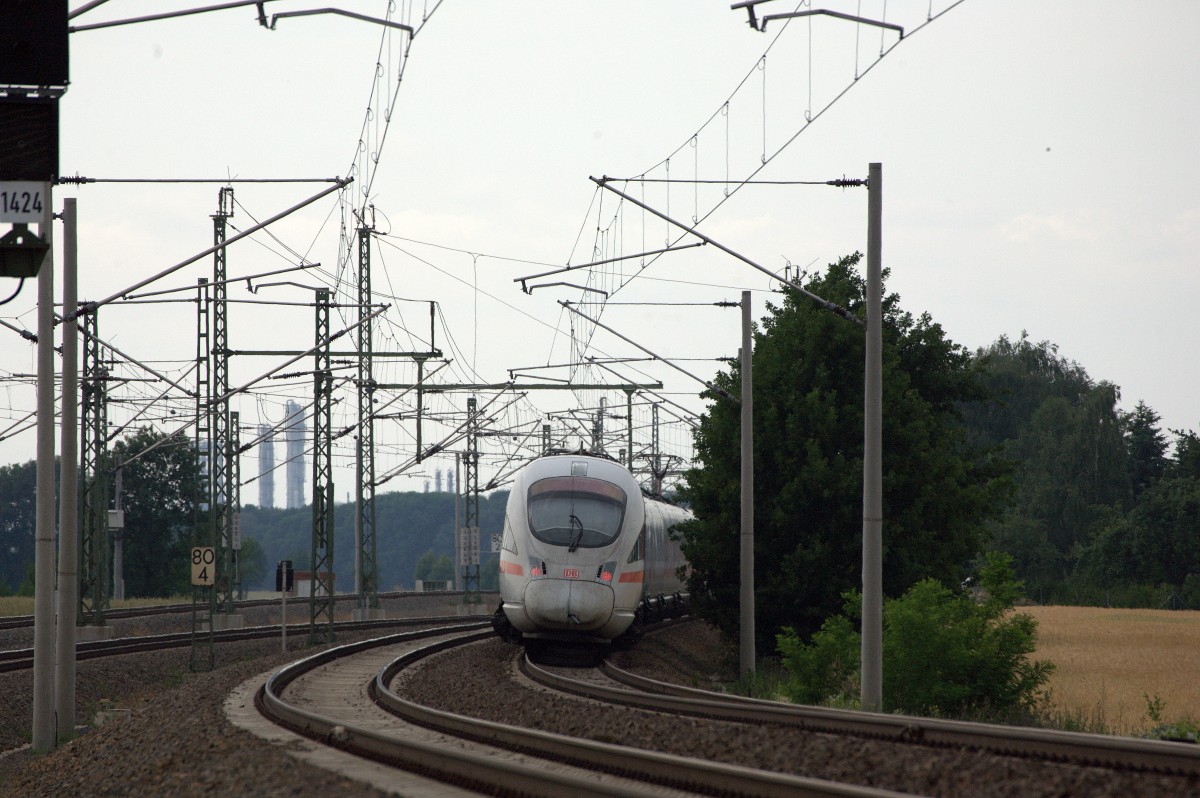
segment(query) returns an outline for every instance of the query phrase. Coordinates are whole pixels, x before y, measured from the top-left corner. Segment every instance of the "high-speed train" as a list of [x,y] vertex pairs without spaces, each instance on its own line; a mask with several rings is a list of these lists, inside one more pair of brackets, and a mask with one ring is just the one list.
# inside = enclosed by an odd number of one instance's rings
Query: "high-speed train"
[[691,516],[686,510],[645,496],[630,471],[610,459],[588,454],[553,454],[533,460],[516,474],[507,503],[499,565],[500,606],[493,617],[493,626],[499,635],[512,643],[537,639],[629,643],[635,641],[645,621],[681,612],[684,604],[683,585],[676,571],[686,564],[677,542],[670,540],[668,530]]

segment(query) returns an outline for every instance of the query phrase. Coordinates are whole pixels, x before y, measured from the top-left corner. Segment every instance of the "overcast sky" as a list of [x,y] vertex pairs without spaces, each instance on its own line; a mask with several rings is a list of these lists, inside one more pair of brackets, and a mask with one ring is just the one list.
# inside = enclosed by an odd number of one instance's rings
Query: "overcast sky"
[[[381,240],[375,252],[373,286],[393,304],[377,336],[378,348],[425,349],[429,344],[429,300],[439,303],[434,344],[455,359],[440,375],[451,381],[502,381],[515,369],[569,362],[571,321],[556,300],[579,300],[582,292],[562,285],[522,294],[513,278],[666,246],[680,234],[594,186],[588,176],[652,177],[680,179],[742,180],[767,157],[757,181],[803,181],[866,176],[868,162],[882,161],[884,178],[883,261],[906,310],[930,312],[953,340],[974,349],[1005,335],[1051,340],[1094,377],[1119,384],[1125,409],[1144,399],[1170,428],[1196,428],[1197,253],[1200,242],[1200,161],[1193,153],[1200,117],[1192,32],[1200,22],[1198,4],[966,0],[923,28],[926,18],[953,5],[945,0],[887,3],[887,20],[904,26],[907,36],[824,17],[753,31],[727,1],[591,2],[432,0],[397,6],[393,17],[419,27],[393,108],[387,112],[407,38],[398,31],[381,44],[381,27],[335,16],[282,19],[269,31],[246,9],[71,34],[71,86],[62,101],[61,172],[96,178],[326,178],[349,175],[365,128],[364,153],[380,153],[368,196]],[[809,186],[747,185],[719,204],[726,186],[629,182],[620,186],[679,218],[772,271],[790,264],[814,269],[865,246],[866,191]],[[668,307],[616,303],[724,301],[753,289],[756,318],[773,295],[771,278],[709,247],[667,254],[626,283],[642,264],[636,258],[593,278],[611,294],[602,322],[704,378],[738,350],[738,310],[696,305]],[[106,298],[211,246],[219,185],[101,184],[56,188],[55,201],[78,196],[82,298]],[[231,277],[281,269],[303,257],[323,267],[268,279],[352,289],[352,269],[339,269],[339,229],[366,187],[361,168],[342,203],[332,194],[228,251]],[[195,306],[116,303],[100,312],[101,336],[166,374],[183,379],[195,352]],[[229,317],[232,348],[306,349],[314,340],[312,290],[282,285],[248,291],[238,283],[229,298],[301,303],[294,306],[233,305]],[[34,346],[0,328],[0,430],[34,409],[33,391]],[[236,184],[232,235],[329,187],[316,183]],[[276,382],[237,403],[243,422],[280,421],[285,398],[308,402],[312,390],[304,379]],[[413,422],[380,421],[379,473],[398,467],[413,453]],[[575,401],[564,392],[543,392],[514,407],[501,424],[540,430],[539,412],[566,411]],[[699,411],[698,383],[670,369],[646,366],[643,376],[664,381],[663,395]],[[162,11],[163,2],[113,1],[73,21],[81,24]],[[35,330],[35,290],[31,282],[0,318]],[[235,358],[231,382],[238,386],[278,366],[284,358]],[[0,463],[29,460],[35,448],[33,430],[0,441]],[[212,268],[206,258],[145,290],[192,286]],[[602,329],[592,337],[593,354],[634,357],[636,349]],[[686,453],[687,428],[663,414],[664,449]],[[454,461],[443,457],[382,489],[411,488]],[[338,446],[337,499],[352,493],[346,438]],[[881,19],[883,2],[814,4]],[[130,399],[162,393],[165,384],[128,382],[116,395]],[[378,366],[377,380],[412,381],[412,365]],[[434,414],[462,412],[465,394],[429,400]],[[339,7],[382,18],[387,3],[345,0]],[[158,416],[154,423],[166,431],[188,404],[179,400]],[[352,423],[353,398],[345,393],[333,425]],[[424,429],[425,446],[449,432],[453,423]],[[110,414],[120,424],[136,405],[118,402]],[[284,0],[266,5],[270,14],[306,6]],[[794,10],[796,4],[777,0],[759,14]],[[579,272],[540,280],[584,283]],[[241,501],[257,503],[257,485],[247,484]],[[243,480],[257,472],[257,461],[243,459]],[[522,371],[562,379],[564,371]]]

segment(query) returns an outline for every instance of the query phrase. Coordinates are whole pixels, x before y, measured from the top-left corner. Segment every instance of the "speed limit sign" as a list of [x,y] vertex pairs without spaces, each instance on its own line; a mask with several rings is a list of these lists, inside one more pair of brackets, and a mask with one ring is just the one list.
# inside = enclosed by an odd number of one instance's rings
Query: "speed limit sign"
[[215,549],[211,547],[193,547],[191,551],[191,584],[195,586],[213,586],[215,582]]

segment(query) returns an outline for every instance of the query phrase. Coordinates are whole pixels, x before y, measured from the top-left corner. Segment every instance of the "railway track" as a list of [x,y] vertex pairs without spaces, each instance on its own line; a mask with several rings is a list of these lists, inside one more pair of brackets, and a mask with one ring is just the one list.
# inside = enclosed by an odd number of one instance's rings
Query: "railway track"
[[554,690],[609,703],[677,714],[747,723],[766,723],[812,731],[856,736],[938,747],[961,748],[1042,760],[1133,771],[1192,776],[1200,775],[1200,745],[1175,742],[843,710],[753,699],[661,682],[625,671],[605,661],[593,671],[604,678],[581,678],[539,666],[527,656],[520,661],[521,672],[534,681]]
[[[105,610],[105,620],[120,620],[150,616],[189,613],[193,610],[192,602],[185,603],[140,607],[133,607]],[[0,618],[0,631],[32,627],[34,623],[34,615]],[[260,607],[278,607],[280,602],[278,598],[246,600],[235,602],[235,608],[239,610]],[[449,597],[463,595],[455,592],[435,593],[421,593],[391,592],[378,594],[380,600],[398,599],[407,596],[432,596],[443,595]],[[357,601],[357,595],[350,594],[335,597],[335,604],[342,604]],[[293,601],[304,601],[304,599],[293,599]]]
[[[390,686],[396,675],[435,654],[492,636],[490,631],[453,632],[434,642],[414,646],[410,636],[397,635],[331,649],[295,663],[273,674],[257,693],[256,704],[266,717],[300,734],[351,753],[411,771],[468,790],[497,795],[661,796],[668,795],[806,796],[853,798],[895,798],[903,793],[839,783],[661,753],[486,721],[419,705],[393,692]],[[320,669],[327,670],[322,678],[311,677],[298,691],[292,688]],[[385,709],[386,713],[363,706],[368,700]],[[341,683],[343,689],[313,686]],[[397,717],[412,727],[397,727]]]
[[[76,644],[76,661],[189,646],[191,642],[191,632],[117,638],[97,641],[80,642]],[[392,619],[368,621],[343,621],[335,624],[335,632],[347,633],[394,629],[398,627],[437,624],[464,624],[478,621],[468,617],[445,617]],[[216,631],[215,642],[222,643],[279,637],[283,631],[280,624]],[[29,648],[0,651],[0,673],[27,670],[33,667],[34,650]],[[309,623],[287,624],[289,638],[298,639],[308,632]]]

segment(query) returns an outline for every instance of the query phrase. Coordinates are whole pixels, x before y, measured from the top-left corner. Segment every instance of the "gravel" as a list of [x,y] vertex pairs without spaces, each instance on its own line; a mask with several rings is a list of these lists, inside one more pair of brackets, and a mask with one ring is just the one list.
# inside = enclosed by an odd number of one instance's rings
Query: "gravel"
[[[674,717],[633,709],[607,710],[605,706],[512,681],[514,648],[497,640],[442,655],[392,687],[408,698],[437,708],[501,722],[516,722],[538,729],[639,748],[929,796],[1090,796],[1194,796],[1200,794],[1200,778],[1118,773],[1105,769],[1038,762],[971,751],[914,746],[776,727]],[[700,624],[686,624],[641,643],[633,651],[618,655],[616,665],[660,680],[702,687],[712,673],[729,675],[727,659],[713,632]]]
[[[224,696],[246,679],[295,659],[302,650],[283,656],[277,640],[218,646],[218,669],[204,674],[188,672],[188,650],[129,655],[80,663],[78,682],[81,704],[104,691],[118,707],[132,709],[132,717],[103,725],[43,756],[25,752],[0,758],[0,795],[16,797],[51,796],[268,796],[312,795],[381,796],[386,794],[306,764],[228,723],[223,712]],[[31,715],[25,699],[24,710],[15,716],[7,706],[2,715],[6,742],[15,729],[27,729]],[[29,694],[32,680],[28,674],[4,675],[23,678],[0,681],[0,687],[11,696]]]
[[[80,662],[77,695],[81,721],[104,696],[132,712],[131,717],[99,727],[45,755],[22,752],[0,756],[0,796],[262,796],[318,795],[377,796],[386,794],[306,764],[228,723],[221,710],[225,696],[245,679],[295,659],[303,650],[299,640],[289,655],[279,653],[277,640],[218,645],[218,669],[210,673],[189,673],[187,649]],[[510,722],[516,719],[548,730],[594,737],[612,742],[933,795],[1112,796],[1200,795],[1200,779],[1120,774],[1098,769],[1034,763],[1003,757],[915,747],[764,727],[671,718],[632,710],[605,712],[594,704],[511,683],[513,647],[496,640],[438,657],[437,665],[405,680],[403,691],[435,706]],[[642,641],[633,651],[618,654],[617,665],[655,678],[699,687],[732,675],[730,660],[711,629],[689,623]],[[9,698],[0,709],[0,751],[20,745],[28,736],[32,679],[29,673],[0,674],[0,689]]]

